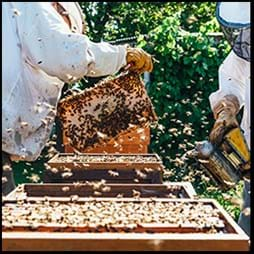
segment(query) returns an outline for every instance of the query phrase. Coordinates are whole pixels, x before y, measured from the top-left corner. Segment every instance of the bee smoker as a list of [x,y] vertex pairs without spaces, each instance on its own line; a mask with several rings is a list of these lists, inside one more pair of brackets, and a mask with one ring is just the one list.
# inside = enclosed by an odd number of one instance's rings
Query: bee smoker
[[236,128],[227,133],[224,137],[222,143],[218,147],[213,145],[208,141],[198,142],[195,148],[190,152],[189,157],[195,158],[199,162],[202,169],[206,171],[210,178],[223,190],[227,190],[233,187],[241,180],[245,177],[249,179],[250,173],[250,153],[248,147],[240,129]]

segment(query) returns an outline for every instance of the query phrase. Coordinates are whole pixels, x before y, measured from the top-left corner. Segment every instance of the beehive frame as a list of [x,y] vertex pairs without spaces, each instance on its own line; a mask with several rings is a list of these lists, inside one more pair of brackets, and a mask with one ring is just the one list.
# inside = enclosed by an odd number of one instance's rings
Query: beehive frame
[[81,157],[84,156],[98,157],[98,158],[103,156],[106,157],[119,157],[124,156],[129,157],[133,156],[140,157],[149,158],[149,157],[156,160],[157,161],[145,162],[111,162],[113,161],[107,162],[87,162],[83,163],[76,161],[63,162],[59,161],[59,158],[63,158],[69,156],[74,156],[74,154],[75,153],[60,153],[56,155],[53,158],[48,161],[48,165],[52,167],[60,168],[64,166],[65,167],[73,169],[85,169],[89,170],[100,169],[123,169],[121,170],[130,169],[138,169],[151,168],[155,170],[160,170],[162,166],[162,162],[160,158],[157,154],[135,154],[123,153],[115,154],[93,153],[82,153],[77,155],[77,153],[75,156]]
[[[105,250],[109,251],[124,250],[128,251],[135,250],[155,250],[174,251],[179,250],[188,251],[221,250],[245,251],[249,250],[249,238],[236,223],[214,199],[199,199],[198,202],[204,202],[212,205],[219,210],[221,215],[225,220],[230,232],[224,234],[188,233],[181,233],[181,228],[178,232],[170,233],[166,233],[168,229],[164,228],[162,233],[109,233],[105,232],[95,233],[81,232],[83,233],[73,232],[2,232],[2,242],[3,250],[40,250],[53,251],[80,250],[84,251],[95,250]],[[186,202],[197,202],[197,200],[185,199],[170,199],[159,199],[163,202],[175,201]],[[131,198],[117,199],[120,201],[131,202],[136,199]],[[147,200],[149,199],[143,198],[139,200]],[[88,200],[85,197],[81,200]],[[112,201],[112,197],[107,199]],[[99,197],[97,200],[100,201]]]

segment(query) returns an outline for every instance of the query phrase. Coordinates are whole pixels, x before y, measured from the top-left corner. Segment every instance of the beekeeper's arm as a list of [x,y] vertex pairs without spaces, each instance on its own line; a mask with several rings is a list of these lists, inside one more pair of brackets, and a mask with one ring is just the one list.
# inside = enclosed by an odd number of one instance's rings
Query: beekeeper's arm
[[238,123],[236,119],[236,116],[242,106],[243,106],[246,86],[246,80],[250,75],[249,66],[249,62],[237,56],[232,50],[222,64],[219,69],[219,90],[211,94],[209,98],[214,117],[216,121],[210,134],[210,139],[212,143],[219,144],[226,131],[234,127],[238,127]]
[[[32,2],[27,4],[26,11],[19,16],[19,34],[25,54],[24,55],[26,61],[35,67],[39,67],[49,75],[57,77],[65,82],[78,79],[84,76],[103,76],[116,73],[119,69],[127,64],[128,57],[128,53],[125,46],[114,46],[107,43],[97,43],[91,42],[87,36],[71,32],[68,26],[60,15],[56,12],[51,3],[34,3]],[[143,53],[143,61],[143,66],[149,60]]]

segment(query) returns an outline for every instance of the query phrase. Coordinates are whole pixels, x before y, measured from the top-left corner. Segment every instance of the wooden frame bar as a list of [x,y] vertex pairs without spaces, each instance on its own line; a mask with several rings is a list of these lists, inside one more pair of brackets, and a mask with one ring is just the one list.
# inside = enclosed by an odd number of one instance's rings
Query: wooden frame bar
[[139,177],[134,169],[114,170],[114,172],[118,175],[116,176],[111,175],[108,169],[85,170],[75,169],[71,170],[72,175],[68,178],[64,178],[62,174],[63,170],[56,173],[51,172],[49,169],[44,172],[43,181],[45,183],[73,183],[79,181],[79,182],[94,181],[99,181],[103,179],[107,181],[107,183],[119,183],[123,184],[130,183],[140,183],[161,184],[163,181],[162,172],[158,171],[159,170],[148,172],[145,178]]
[[61,168],[82,169],[92,170],[101,169],[120,169],[124,170],[131,169],[141,169],[150,168],[156,170],[160,170],[164,167],[160,158],[157,154],[129,154],[125,153],[117,154],[90,153],[83,153],[75,156],[86,156],[103,157],[101,156],[108,157],[119,157],[124,156],[128,157],[133,156],[143,157],[156,159],[156,162],[153,161],[149,162],[111,162],[113,161],[105,162],[84,162],[82,163],[78,161],[66,162],[62,162],[58,160],[61,157],[73,156],[75,154],[71,153],[60,153],[56,155],[55,155],[52,159],[48,161],[48,165],[52,167],[53,168]]
[[121,234],[123,233],[36,233],[24,232],[20,233],[10,232],[2,232],[2,251],[15,251],[19,250],[28,251],[92,251],[248,251],[249,249],[248,238],[244,235],[217,235],[209,236],[206,234],[198,234],[198,236],[193,236],[193,234],[181,234],[175,233],[171,234],[163,233],[164,234],[157,233],[153,234],[135,233]]
[[[123,197],[127,197],[129,198],[133,196],[133,190],[140,192],[140,197],[149,197],[164,198],[169,197],[170,194],[178,198],[194,198],[196,195],[196,193],[190,182],[167,182],[163,184],[116,184],[112,183],[103,185],[110,189],[105,192],[101,192],[101,197],[115,197],[121,193]],[[68,183],[50,183],[46,184],[24,184],[20,185],[14,190],[5,197],[5,200],[13,201],[17,200],[20,195],[18,189],[23,189],[28,201],[39,198],[40,197],[44,198],[45,196],[50,197],[67,197],[67,198],[71,195],[77,195],[80,197],[95,197],[93,186],[85,184],[81,184],[77,185]],[[67,191],[63,191],[63,187],[67,187]]]

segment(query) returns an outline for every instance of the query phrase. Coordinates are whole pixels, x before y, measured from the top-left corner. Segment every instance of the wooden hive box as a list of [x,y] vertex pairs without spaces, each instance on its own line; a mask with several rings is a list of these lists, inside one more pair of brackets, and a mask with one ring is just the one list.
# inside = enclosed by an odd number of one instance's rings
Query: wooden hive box
[[[145,127],[143,128],[136,128],[128,133],[124,134],[120,134],[118,138],[111,140],[108,142],[102,145],[102,144],[97,145],[94,147],[85,149],[79,152],[86,153],[140,153],[148,153],[148,147],[150,143],[150,129],[149,127]],[[64,135],[63,133],[63,138],[64,152],[66,153],[70,153],[74,152],[74,151],[73,147],[69,144],[68,139]]]
[[115,197],[120,196],[126,198],[130,198],[138,192],[140,193],[140,197],[148,197],[165,198],[169,197],[180,198],[193,198],[197,195],[191,183],[187,182],[168,182],[161,184],[117,184],[113,183],[109,184],[105,183],[98,188],[90,184],[80,184],[64,183],[56,184],[58,183],[38,184],[23,184],[18,186],[18,187],[5,197],[5,200],[11,201],[15,201],[24,198],[29,201],[33,200],[37,200],[40,198],[44,199],[45,196],[49,198],[55,198],[64,197],[69,198],[70,196],[77,195],[80,197],[98,197],[98,191],[100,197]]
[[[126,210],[131,206],[136,208],[129,215],[124,217],[125,224],[112,224],[106,226],[102,224],[93,224],[94,217],[86,215],[90,222],[87,224],[76,224],[62,225],[58,223],[43,223],[39,225],[31,227],[26,223],[14,223],[10,228],[5,218],[2,225],[2,249],[5,251],[13,251],[20,250],[27,251],[31,250],[52,251],[134,251],[157,250],[169,251],[249,251],[248,237],[236,223],[214,199],[178,199],[162,198],[158,199],[144,198],[81,198],[74,204],[58,197],[58,207],[68,205],[73,219],[73,212],[80,212],[80,208],[85,206],[87,210],[82,210],[83,214],[88,212],[99,215],[103,212],[92,212],[94,206],[110,209],[112,213],[118,213]],[[198,227],[192,224],[185,222],[180,222],[179,218],[184,214],[191,209],[197,209],[198,207],[203,209],[202,212],[195,211],[198,215],[203,214],[209,206],[212,213],[204,217],[210,220],[216,211],[217,218],[220,222],[218,225],[214,224],[213,229],[216,232],[210,232],[211,228],[207,226]],[[14,211],[19,214],[28,210],[33,211],[34,208],[38,207],[38,202],[25,203],[21,204],[9,201],[3,201],[3,218],[10,212]],[[159,215],[159,221],[147,223],[147,217],[140,217],[140,211],[146,211],[150,216]],[[177,215],[175,223],[171,222],[160,222],[162,216],[167,219],[172,217],[168,216],[170,210],[171,214]],[[137,225],[127,224],[129,220],[134,219],[140,220]],[[50,203],[51,201],[47,201],[45,208],[53,208],[55,203]],[[156,212],[159,206],[168,209],[163,213]],[[150,211],[143,210],[149,206]],[[185,208],[191,206],[189,210]],[[192,214],[188,212],[186,216]],[[178,209],[176,213],[174,209]]]
[[[52,168],[45,170],[44,179],[44,183],[53,183],[68,182],[70,183],[76,181],[92,181],[104,179],[109,183],[162,183],[163,163],[157,154],[106,154],[92,153],[86,154],[82,153],[78,154],[70,153],[61,153],[54,156],[47,164]],[[71,174],[63,174],[66,168],[71,170]],[[56,169],[55,171],[51,169]]]

